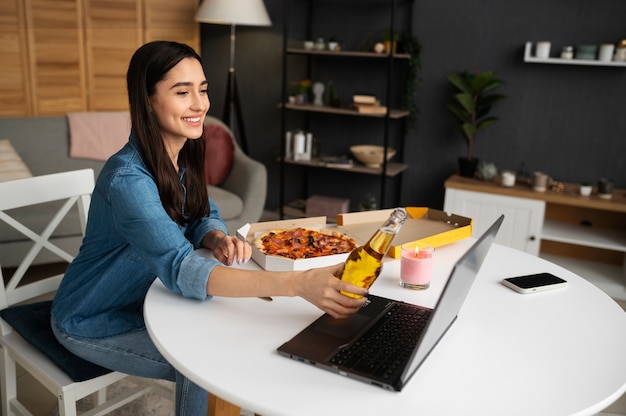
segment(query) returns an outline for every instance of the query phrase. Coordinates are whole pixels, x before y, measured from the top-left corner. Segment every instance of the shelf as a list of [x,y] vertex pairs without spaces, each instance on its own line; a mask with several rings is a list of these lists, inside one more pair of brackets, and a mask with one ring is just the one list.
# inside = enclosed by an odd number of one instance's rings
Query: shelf
[[579,59],[545,58],[539,58],[532,56],[532,42],[528,42],[525,44],[524,57],[524,62],[531,63],[556,64],[569,65],[605,66],[610,67],[626,67],[626,62],[606,61]]
[[[365,174],[378,175],[382,175],[382,167],[373,168],[358,164],[355,164],[350,167],[343,167],[327,166],[327,164],[317,159],[313,159],[309,161],[297,161],[290,159],[285,159],[285,163],[295,165],[335,170],[349,172]],[[387,164],[386,176],[391,177],[397,176],[408,168],[408,164],[389,162]]]
[[[385,53],[381,54],[373,52],[355,51],[340,51],[318,50],[308,50],[296,48],[288,48],[286,53],[297,55],[310,55],[323,56],[342,57],[361,58],[384,59],[388,59],[390,55]],[[393,57],[397,59],[410,59],[410,54],[394,54]]]
[[[396,53],[395,49],[377,53],[371,48],[355,47],[338,50],[304,48],[305,43],[294,38],[289,29],[290,25],[283,25],[282,67],[283,71],[281,101],[278,105],[281,115],[281,137],[285,139],[290,125],[305,124],[306,131],[324,131],[332,129],[328,136],[319,134],[319,145],[332,144],[329,151],[336,153],[338,148],[346,148],[356,140],[333,128],[338,123],[347,127],[358,123],[360,142],[398,150],[397,162],[401,162],[406,139],[407,129],[405,125],[411,115],[410,111],[402,109],[401,98],[405,86],[402,79],[410,75],[407,71],[412,58],[410,53]],[[316,177],[322,172],[318,170],[316,176],[309,169],[328,169],[326,176],[335,176],[338,170],[380,179],[356,178],[364,189],[349,189],[345,195],[349,196],[378,188],[380,193],[379,207],[396,206],[400,203],[400,174],[408,169],[408,164],[387,161],[382,167],[372,168],[355,162],[350,165],[328,164],[329,159],[316,159],[305,161],[284,158],[288,154],[293,156],[294,152],[282,152],[280,159],[279,216],[303,215],[300,210],[286,204],[286,188],[291,195],[298,190],[292,188],[292,183],[300,182],[300,197],[308,197],[310,193],[327,186]],[[337,20],[353,19],[352,29],[342,25],[336,36],[354,35],[353,31],[359,29],[366,37],[360,42],[369,42],[371,25],[388,15],[390,19],[388,28],[393,32],[402,31],[410,34],[412,30],[413,1],[405,2],[399,14],[396,2],[391,2],[385,7],[377,0],[376,7],[360,8],[357,20],[352,5],[331,10],[315,1],[308,1],[308,11],[299,10],[296,18],[290,15],[287,6],[284,20],[292,22],[299,28],[297,36],[301,38],[301,29],[308,34],[319,32],[318,23],[328,17]],[[314,105],[314,101],[304,104],[296,104],[296,100],[285,100],[292,88],[289,80],[297,79],[320,80],[333,78],[346,89],[366,93],[365,88],[374,91],[386,101],[381,108],[357,109],[346,98],[342,106]],[[390,187],[394,188],[395,202],[391,202],[388,193]],[[366,72],[360,78],[351,75],[366,68]],[[349,175],[340,175],[337,180],[347,180]],[[301,171],[302,175],[289,175],[295,171]],[[286,7],[292,0],[283,0]],[[287,169],[288,165],[301,167]],[[281,138],[281,145],[286,144]]]
[[626,252],[626,236],[622,230],[618,230],[565,223],[560,221],[545,220],[540,239],[585,246],[617,251]]
[[[320,106],[309,104],[293,104],[287,103],[284,108],[291,110],[298,111],[317,112],[335,114],[366,117],[383,118],[387,115],[385,114],[379,114],[361,113],[354,109],[348,108],[324,106]],[[404,110],[391,109],[389,115],[390,119],[399,119],[408,117],[409,112]]]
[[567,269],[573,271],[593,284],[615,300],[626,301],[626,284],[625,268],[618,265],[613,265],[605,263],[555,255],[549,254],[540,254],[540,257]]

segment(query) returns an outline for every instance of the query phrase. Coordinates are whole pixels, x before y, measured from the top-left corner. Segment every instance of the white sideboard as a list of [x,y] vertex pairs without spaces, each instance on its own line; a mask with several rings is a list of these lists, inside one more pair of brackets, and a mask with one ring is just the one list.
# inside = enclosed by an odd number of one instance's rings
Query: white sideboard
[[595,193],[588,197],[580,197],[577,184],[565,184],[565,189],[558,191],[535,192],[527,184],[518,184],[510,188],[503,187],[496,181],[483,181],[454,175],[445,182],[445,196],[444,211],[473,218],[475,235],[479,235],[500,214],[505,214],[505,220],[498,236],[497,242],[550,260],[588,279],[615,299],[626,301],[626,190],[616,188],[611,199],[600,199]]

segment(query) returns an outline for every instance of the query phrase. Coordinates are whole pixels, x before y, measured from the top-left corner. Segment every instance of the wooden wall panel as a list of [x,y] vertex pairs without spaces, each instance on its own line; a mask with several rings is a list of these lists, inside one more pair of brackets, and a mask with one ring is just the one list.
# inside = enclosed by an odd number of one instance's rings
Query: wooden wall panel
[[25,28],[24,5],[22,0],[1,0],[0,5],[0,56],[2,56],[2,63],[0,67],[0,116],[15,117],[23,117],[32,114],[32,104],[30,99],[28,55]]
[[86,42],[88,64],[89,111],[106,111],[128,109],[125,75],[129,61],[134,51],[142,44],[142,3],[138,0],[87,0],[85,11]]
[[63,115],[73,111],[108,111],[128,109],[125,75],[129,60],[136,49],[145,42],[160,39],[175,40],[189,44],[200,53],[199,25],[193,18],[199,3],[194,0],[0,0],[0,54],[2,61],[0,68],[0,117],[41,116]]
[[86,98],[84,49],[81,28],[81,3],[77,0],[25,0],[30,65],[32,96],[34,107],[33,115],[38,116],[55,115],[73,111],[85,111],[87,107]]
[[199,24],[193,20],[198,7],[198,0],[179,0],[175,2],[168,0],[145,0],[145,42],[156,40],[173,40],[190,45],[196,52],[200,53],[200,35]]

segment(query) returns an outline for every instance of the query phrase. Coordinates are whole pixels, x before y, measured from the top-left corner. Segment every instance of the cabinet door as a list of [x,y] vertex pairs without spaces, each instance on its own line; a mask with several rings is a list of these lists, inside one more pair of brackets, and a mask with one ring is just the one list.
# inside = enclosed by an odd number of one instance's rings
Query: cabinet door
[[534,255],[539,255],[541,230],[543,225],[545,206],[543,201],[505,196],[447,188],[445,194],[444,211],[472,218],[474,222],[473,233],[474,238],[480,236],[501,214],[505,214],[505,219],[496,239],[498,243],[522,250]]

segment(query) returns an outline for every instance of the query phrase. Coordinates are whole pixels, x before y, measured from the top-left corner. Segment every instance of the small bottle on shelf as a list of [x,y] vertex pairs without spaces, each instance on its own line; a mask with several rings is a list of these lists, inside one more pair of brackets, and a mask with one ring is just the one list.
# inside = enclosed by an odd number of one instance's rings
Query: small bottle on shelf
[[[380,273],[382,268],[382,260],[397,233],[405,222],[408,214],[404,208],[396,208],[389,217],[369,240],[365,245],[355,248],[348,257],[336,276],[342,280],[347,281],[359,287],[368,288],[372,285]],[[358,297],[349,293],[341,292],[349,297]]]

